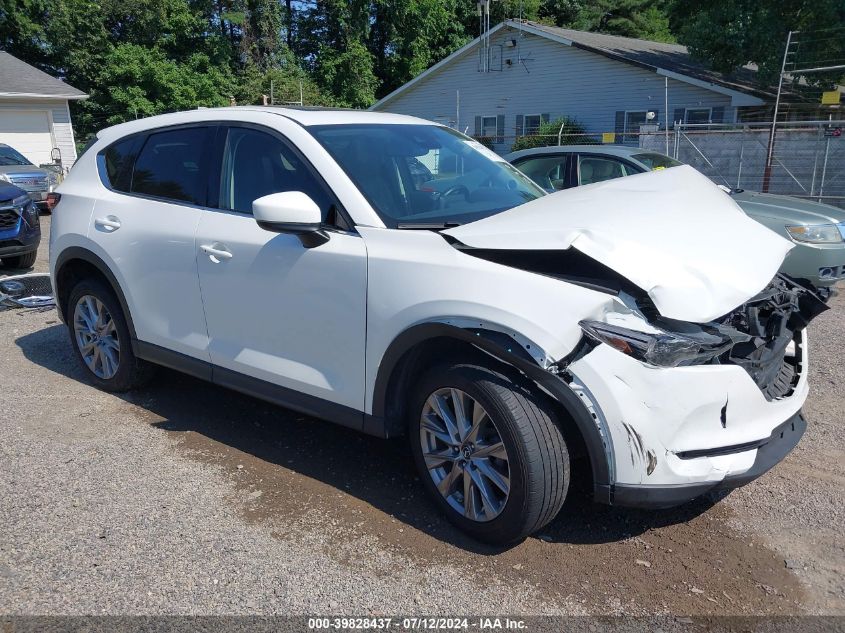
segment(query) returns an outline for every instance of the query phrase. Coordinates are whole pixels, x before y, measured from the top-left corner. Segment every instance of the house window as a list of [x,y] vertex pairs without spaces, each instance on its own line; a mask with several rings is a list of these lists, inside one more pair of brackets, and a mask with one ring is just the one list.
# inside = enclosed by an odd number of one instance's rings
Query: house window
[[524,124],[523,135],[529,135],[534,134],[537,132],[542,121],[542,117],[540,113],[535,115],[524,115]]
[[624,131],[628,133],[639,133],[641,125],[645,124],[647,121],[647,111],[626,111],[625,116],[625,127]]
[[685,123],[692,124],[707,124],[711,122],[711,108],[687,108],[685,114]]
[[496,137],[497,133],[497,118],[494,114],[493,116],[481,116],[481,137]]

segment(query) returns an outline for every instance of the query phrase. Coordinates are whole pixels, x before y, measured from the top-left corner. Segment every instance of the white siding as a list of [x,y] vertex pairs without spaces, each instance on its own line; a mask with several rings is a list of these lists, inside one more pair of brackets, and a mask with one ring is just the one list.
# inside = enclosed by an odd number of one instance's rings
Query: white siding
[[[502,48],[502,71],[484,73],[478,72],[479,62],[478,48],[473,48],[377,109],[383,111],[413,115],[451,125],[456,117],[456,91],[460,91],[459,129],[474,133],[474,117],[480,115],[505,115],[506,142],[496,149],[506,150],[516,135],[516,115],[549,113],[552,119],[562,115],[574,116],[592,133],[615,132],[615,112],[625,110],[656,110],[661,128],[666,120],[664,78],[652,71],[533,35],[519,33],[514,29],[504,29],[493,35],[492,44],[497,45],[517,38],[517,47]],[[734,121],[735,113],[729,96],[669,78],[668,87],[670,125],[676,108],[723,107],[725,122]],[[510,67],[505,62],[508,58],[514,62]]]
[[[53,145],[61,150],[63,166],[68,169],[76,159],[76,149],[67,100],[61,99],[18,99],[0,98],[0,109],[20,111],[30,111],[45,112],[51,122],[51,129]],[[0,142],[4,142],[1,137]]]

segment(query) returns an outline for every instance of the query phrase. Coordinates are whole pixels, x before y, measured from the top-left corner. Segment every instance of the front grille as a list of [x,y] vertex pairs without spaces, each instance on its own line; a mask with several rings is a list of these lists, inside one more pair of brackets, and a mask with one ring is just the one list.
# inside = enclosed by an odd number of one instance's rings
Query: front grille
[[37,175],[10,175],[9,176],[12,183],[27,192],[40,192],[49,190],[47,176]]
[[16,227],[20,218],[20,216],[14,211],[8,210],[0,211],[0,230],[7,230]]
[[720,320],[720,325],[743,335],[746,340],[737,340],[723,361],[743,367],[754,380],[768,400],[775,400],[790,396],[797,385],[803,369],[803,351],[801,347],[801,333],[813,318],[827,309],[827,305],[812,292],[779,275],[766,289],[748,302]]

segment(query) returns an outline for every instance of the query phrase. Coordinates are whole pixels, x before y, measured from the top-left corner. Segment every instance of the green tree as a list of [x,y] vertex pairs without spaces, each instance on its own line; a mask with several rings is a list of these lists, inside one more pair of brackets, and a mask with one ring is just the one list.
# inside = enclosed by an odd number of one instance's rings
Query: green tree
[[570,27],[575,29],[655,41],[674,42],[675,39],[670,29],[666,0],[594,0],[582,5]]
[[429,0],[375,0],[372,5],[372,22],[367,44],[374,58],[374,72],[379,82],[378,96],[383,96],[403,84],[464,44],[469,40],[461,24],[455,20],[457,1]]
[[[841,0],[737,0],[723,0],[719,2],[676,0],[671,6],[670,23],[681,42],[689,47],[693,55],[711,64],[714,69],[728,73],[750,62],[758,66],[758,78],[763,84],[776,82],[780,71],[787,35],[790,30],[801,32],[798,38],[802,42],[792,60],[801,62],[836,60],[845,61],[845,3]],[[840,72],[826,75],[807,75],[810,82],[833,83],[844,75]]]

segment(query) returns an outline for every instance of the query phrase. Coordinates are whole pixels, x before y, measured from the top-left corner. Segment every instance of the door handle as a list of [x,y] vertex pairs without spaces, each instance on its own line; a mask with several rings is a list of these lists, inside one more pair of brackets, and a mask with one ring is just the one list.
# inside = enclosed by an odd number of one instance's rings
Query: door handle
[[201,250],[208,255],[212,262],[216,263],[220,263],[221,261],[231,259],[233,256],[231,252],[226,249],[225,245],[215,243],[211,245],[201,245]]
[[110,215],[102,218],[96,218],[94,221],[95,227],[103,230],[106,232],[113,232],[121,227],[120,219],[113,215]]

